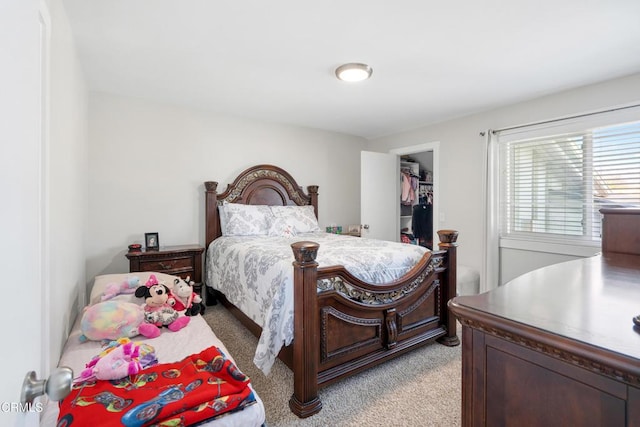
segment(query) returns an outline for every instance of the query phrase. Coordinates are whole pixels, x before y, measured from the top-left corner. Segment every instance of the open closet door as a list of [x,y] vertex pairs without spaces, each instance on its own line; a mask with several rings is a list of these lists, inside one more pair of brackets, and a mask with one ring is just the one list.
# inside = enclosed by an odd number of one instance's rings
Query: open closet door
[[399,229],[399,161],[396,154],[381,153],[361,151],[361,211],[362,237],[373,238],[392,241],[399,241],[400,236]]
[[0,37],[3,41],[3,47],[0,51],[0,62],[12,65],[4,68],[0,86],[0,114],[4,119],[0,125],[0,135],[7,148],[0,160],[2,175],[2,200],[5,206],[0,217],[0,251],[3,261],[3,272],[7,278],[13,278],[13,284],[4,284],[10,303],[3,305],[1,338],[5,346],[2,358],[0,393],[0,421],[1,426],[30,427],[39,425],[39,414],[43,407],[34,405],[30,407],[20,405],[21,392],[26,373],[35,370],[40,378],[46,378],[42,371],[44,362],[42,338],[44,300],[42,278],[44,252],[43,239],[45,221],[43,211],[45,196],[41,190],[46,176],[42,167],[45,156],[43,143],[44,135],[40,98],[45,63],[42,47],[47,32],[37,12],[43,3],[36,0],[23,0],[3,3],[0,15]]

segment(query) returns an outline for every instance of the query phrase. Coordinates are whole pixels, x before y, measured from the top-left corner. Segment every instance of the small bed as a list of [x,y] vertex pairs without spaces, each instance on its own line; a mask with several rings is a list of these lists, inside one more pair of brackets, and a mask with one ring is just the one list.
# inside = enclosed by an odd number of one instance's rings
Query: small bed
[[[152,345],[159,363],[142,370],[128,378],[142,378],[146,373],[169,364],[179,362],[192,355],[210,353],[217,350],[233,363],[233,359],[222,342],[216,336],[201,315],[191,317],[188,325],[174,333],[165,328],[157,338],[147,339],[140,335],[131,338],[132,343]],[[105,349],[101,341],[91,341],[81,342],[81,316],[79,316],[65,344],[59,365],[70,367],[77,378],[94,356],[99,354]],[[262,426],[265,422],[265,411],[262,401],[249,384],[251,396],[243,401],[236,411],[223,414],[215,418],[198,424],[214,427],[229,427]],[[121,395],[124,399],[113,396],[121,393],[89,393],[91,400],[80,394],[80,386],[74,386],[67,399],[73,399],[72,408],[74,404],[86,406],[88,402],[107,407],[106,413],[116,412],[120,417],[136,406],[127,402],[140,383],[135,382],[127,386],[127,392]],[[151,272],[138,272],[136,273],[100,275],[96,277],[91,293],[89,307],[99,302],[107,287],[114,283],[120,283],[132,277],[136,277],[144,284],[153,273],[159,282],[173,283],[175,276]],[[61,426],[86,425],[80,420],[73,420],[74,411],[61,413],[58,402],[49,402],[41,420],[40,426]],[[176,393],[181,396],[187,395],[197,383],[192,380],[190,389],[185,383],[186,373],[178,380],[170,380],[176,387],[164,385],[154,387],[164,392],[156,401],[161,406],[175,399]],[[113,300],[142,304],[144,300],[136,298],[133,294],[117,295]],[[159,379],[168,378],[165,374],[166,370],[159,370]],[[88,382],[81,387],[93,388],[93,382]],[[120,406],[129,405],[126,409],[118,407],[118,401],[126,402]],[[95,397],[110,395],[109,401]],[[172,390],[173,395],[167,394],[167,390]],[[110,380],[101,383],[117,383]],[[99,420],[91,423],[98,426]],[[214,378],[212,373],[208,378]]]
[[207,305],[219,300],[248,328],[260,339],[253,362],[267,374],[276,355],[294,372],[294,392],[289,403],[291,411],[302,419],[321,411],[318,388],[395,357],[422,345],[436,341],[449,346],[459,345],[454,318],[448,311],[447,302],[456,295],[456,231],[450,230],[440,231],[440,251],[430,251],[419,246],[347,236],[337,236],[322,232],[317,225],[318,186],[309,186],[307,195],[287,171],[272,165],[258,165],[244,171],[221,194],[217,193],[217,182],[205,182],[206,236],[207,252],[205,266]]

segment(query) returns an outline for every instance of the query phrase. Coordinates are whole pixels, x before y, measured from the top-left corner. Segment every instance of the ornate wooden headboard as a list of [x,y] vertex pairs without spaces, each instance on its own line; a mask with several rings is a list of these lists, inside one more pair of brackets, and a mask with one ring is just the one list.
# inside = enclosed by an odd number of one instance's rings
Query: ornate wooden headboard
[[316,218],[318,214],[318,186],[312,185],[307,187],[308,196],[288,172],[276,166],[264,164],[251,167],[240,173],[233,183],[228,185],[226,190],[222,194],[217,193],[218,182],[210,181],[205,182],[205,212],[206,248],[214,240],[221,236],[221,230],[217,207],[224,202],[258,205],[313,205]]

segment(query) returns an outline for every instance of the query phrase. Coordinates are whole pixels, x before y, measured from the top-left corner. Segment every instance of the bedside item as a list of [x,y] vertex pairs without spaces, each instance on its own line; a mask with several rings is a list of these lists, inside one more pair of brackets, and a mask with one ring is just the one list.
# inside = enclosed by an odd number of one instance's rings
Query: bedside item
[[128,246],[128,250],[131,252],[134,252],[139,251],[142,249],[142,245],[140,244],[132,244]]
[[360,229],[360,225],[350,225],[345,229],[341,226],[332,226],[326,226],[326,233],[346,235],[360,237],[361,235]]
[[327,233],[336,234],[342,234],[342,226],[332,225],[333,226],[328,226],[326,227],[326,231]]
[[194,282],[194,290],[200,295],[202,283],[202,255],[204,248],[198,245],[183,245],[179,246],[166,246],[156,249],[149,249],[148,247],[143,250],[125,253],[125,256],[129,259],[130,265],[129,272],[159,272],[179,276],[185,280],[189,275]]
[[147,250],[155,250],[159,249],[159,234],[156,232],[152,233],[145,233],[145,245]]

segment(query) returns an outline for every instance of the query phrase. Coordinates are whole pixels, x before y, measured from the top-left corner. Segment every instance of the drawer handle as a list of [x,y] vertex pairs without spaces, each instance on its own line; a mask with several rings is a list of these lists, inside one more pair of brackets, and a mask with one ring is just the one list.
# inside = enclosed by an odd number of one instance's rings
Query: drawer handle
[[159,266],[163,269],[166,270],[171,269],[173,265],[171,264],[165,264],[161,262],[159,262]]

